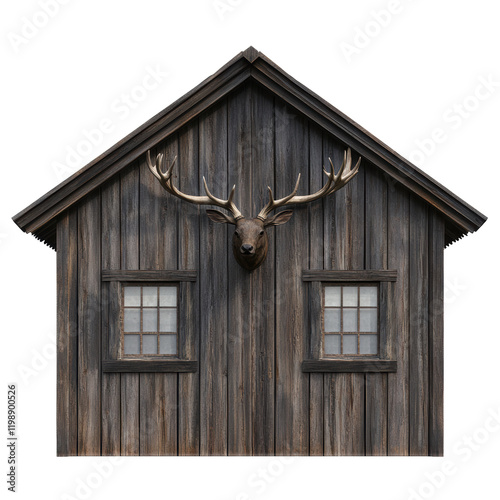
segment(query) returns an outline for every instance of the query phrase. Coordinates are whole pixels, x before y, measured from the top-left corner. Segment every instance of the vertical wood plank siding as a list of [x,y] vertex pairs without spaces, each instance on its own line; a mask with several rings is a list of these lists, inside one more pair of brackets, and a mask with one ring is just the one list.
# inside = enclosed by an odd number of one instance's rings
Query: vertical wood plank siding
[[[233,260],[231,243],[234,227],[213,223],[200,208],[168,195],[149,171],[143,157],[60,217],[57,230],[58,266],[58,400],[57,455],[443,455],[443,271],[444,221],[433,209],[363,160],[359,174],[343,189],[325,199],[294,208],[294,215],[286,225],[268,229],[269,253],[265,263],[250,275]],[[157,145],[153,153],[163,153],[168,164],[176,154],[175,181],[186,193],[203,194],[203,175],[215,196],[225,198],[236,183],[236,203],[245,216],[256,216],[267,200],[268,184],[279,198],[292,190],[299,171],[302,175],[299,194],[316,191],[324,184],[323,164],[329,169],[328,156],[338,168],[346,146],[254,82],[239,88]],[[318,354],[319,342],[311,353],[311,325],[318,324],[307,309],[311,293],[320,294],[321,285],[301,280],[302,269],[331,270],[396,269],[398,280],[388,285],[389,321],[395,341],[389,348],[399,366],[396,373],[302,373],[302,361]],[[181,284],[181,299],[187,314],[180,318],[179,354],[200,363],[198,373],[101,373],[101,359],[118,356],[120,345],[119,283],[101,281],[101,270],[138,270],[198,270],[197,282]]]
[[71,208],[60,220],[57,226],[57,367],[57,456],[73,456],[78,454],[78,326],[78,217],[77,210]]

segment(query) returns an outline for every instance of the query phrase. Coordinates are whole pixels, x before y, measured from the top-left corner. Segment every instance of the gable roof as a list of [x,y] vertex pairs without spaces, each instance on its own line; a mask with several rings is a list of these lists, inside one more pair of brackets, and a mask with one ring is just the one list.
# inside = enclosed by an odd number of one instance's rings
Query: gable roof
[[192,119],[247,80],[252,79],[272,92],[376,166],[441,212],[446,220],[446,244],[450,244],[470,232],[476,231],[486,220],[485,216],[380,141],[345,115],[294,79],[256,49],[251,47],[239,54],[214,74],[70,177],[12,218],[24,232],[29,232],[55,249],[55,232],[57,216],[101,185],[162,140],[179,129]]

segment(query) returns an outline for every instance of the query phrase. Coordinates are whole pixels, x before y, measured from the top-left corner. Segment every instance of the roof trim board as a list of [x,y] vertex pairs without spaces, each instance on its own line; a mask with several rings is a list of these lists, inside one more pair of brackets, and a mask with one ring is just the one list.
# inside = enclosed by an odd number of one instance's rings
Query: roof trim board
[[13,220],[24,232],[30,232],[55,249],[54,226],[57,216],[136,160],[161,141],[176,131],[247,80],[254,80],[284,100],[298,111],[338,138],[343,143],[353,149],[364,158],[433,206],[447,218],[447,240],[448,244],[477,229],[487,220],[485,216],[409,162],[338,110],[294,79],[256,49],[251,47],[236,56],[218,71],[73,175],[16,215]]

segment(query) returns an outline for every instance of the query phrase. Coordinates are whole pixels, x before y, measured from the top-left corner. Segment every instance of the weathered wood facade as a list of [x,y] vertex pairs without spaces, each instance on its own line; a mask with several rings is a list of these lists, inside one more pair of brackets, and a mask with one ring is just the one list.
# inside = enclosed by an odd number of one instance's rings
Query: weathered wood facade
[[[251,48],[177,103],[39,203],[52,205],[43,211],[35,204],[17,217],[16,222],[58,249],[58,455],[443,455],[443,256],[445,244],[483,224],[483,216],[421,173],[339,114],[337,125],[320,108],[326,105],[304,89]],[[387,289],[387,369],[367,369],[362,363],[346,372],[314,365],[314,322],[309,305],[317,286],[307,271],[394,271]],[[230,247],[232,228],[212,223],[202,210],[166,194],[147,167],[144,152],[150,147],[169,158],[178,155],[177,184],[184,191],[198,195],[205,175],[214,194],[225,197],[233,183],[237,185],[235,198],[244,215],[255,216],[266,202],[268,184],[279,197],[289,193],[301,171],[303,193],[315,191],[323,185],[322,167],[330,155],[337,166],[347,144],[364,159],[359,173],[345,188],[322,200],[296,208],[288,225],[268,230],[271,248],[264,264],[250,274],[233,260]],[[128,368],[118,360],[120,310],[116,300],[120,285],[114,277],[135,271],[156,271],[149,278],[181,275],[180,359],[170,373],[153,364],[142,370],[132,363]],[[181,108],[191,99],[191,107]]]

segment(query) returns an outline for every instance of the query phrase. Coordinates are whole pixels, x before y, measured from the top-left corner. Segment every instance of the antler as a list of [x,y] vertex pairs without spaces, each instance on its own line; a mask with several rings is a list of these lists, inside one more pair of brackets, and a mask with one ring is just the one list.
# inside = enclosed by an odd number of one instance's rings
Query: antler
[[272,190],[268,186],[269,194],[269,202],[259,213],[258,218],[265,221],[271,211],[282,206],[293,204],[306,203],[311,202],[328,195],[336,191],[341,188],[351,180],[357,173],[359,169],[361,159],[360,157],[354,168],[351,168],[351,151],[349,147],[346,153],[344,150],[344,157],[343,162],[337,174],[335,176],[333,163],[329,157],[329,161],[333,171],[329,174],[323,167],[323,170],[328,179],[324,186],[314,194],[303,196],[296,196],[300,181],[301,176],[299,173],[295,187],[291,194],[278,200],[274,200]]
[[151,155],[148,149],[147,156],[147,164],[153,175],[157,178],[164,189],[171,194],[179,198],[194,204],[201,205],[213,205],[230,210],[236,220],[243,218],[241,213],[236,206],[233,201],[235,189],[234,185],[227,200],[220,199],[211,194],[206,183],[205,177],[203,177],[204,188],[207,196],[202,196],[190,195],[183,193],[173,184],[172,175],[177,156],[173,160],[171,166],[163,173],[163,154],[158,154],[154,166],[151,160]]

